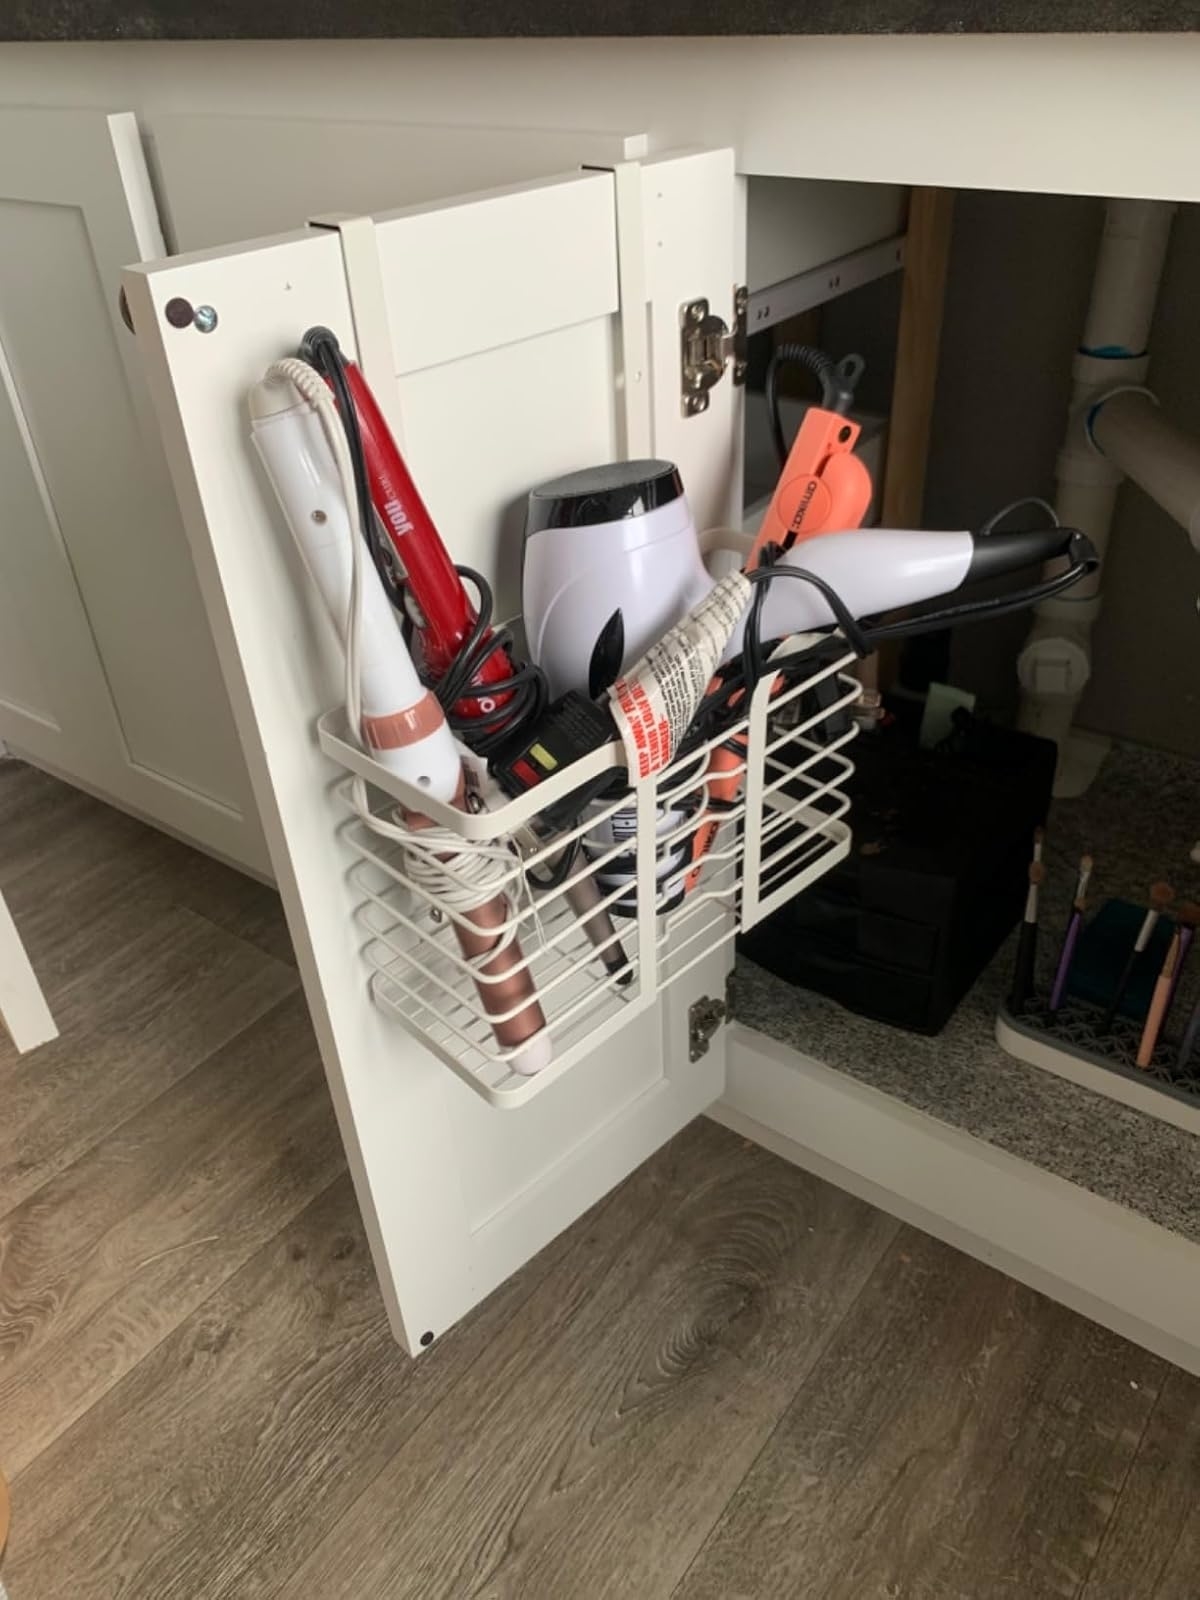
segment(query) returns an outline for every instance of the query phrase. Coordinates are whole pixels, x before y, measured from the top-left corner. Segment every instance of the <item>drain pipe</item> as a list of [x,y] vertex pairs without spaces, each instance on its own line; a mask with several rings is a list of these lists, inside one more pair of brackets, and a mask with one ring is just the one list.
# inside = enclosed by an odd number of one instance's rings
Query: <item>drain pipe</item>
[[[1095,272],[1090,307],[1074,367],[1074,380],[1066,438],[1057,459],[1055,504],[1061,522],[1084,530],[1103,558],[1122,472],[1115,458],[1100,453],[1087,432],[1087,419],[1097,399],[1120,386],[1141,386],[1148,369],[1147,344],[1175,206],[1168,203],[1137,200],[1109,200]],[[1108,750],[1109,741],[1072,731],[1072,720],[1091,672],[1090,634],[1099,611],[1102,568],[1063,597],[1042,603],[1017,665],[1021,696],[1018,726],[1054,740],[1060,749],[1054,794],[1068,796],[1084,793]]]
[[[1094,401],[1085,423],[1093,447],[1141,488],[1186,531],[1194,548],[1200,555],[1200,444],[1188,438],[1161,416],[1155,395],[1139,386],[1120,386]],[[1200,841],[1191,852],[1191,861],[1200,864]]]
[[1194,548],[1200,553],[1200,444],[1188,438],[1161,415],[1157,398],[1147,388],[1120,386],[1095,400],[1085,423],[1089,437],[1098,453],[1135,483],[1186,531]]

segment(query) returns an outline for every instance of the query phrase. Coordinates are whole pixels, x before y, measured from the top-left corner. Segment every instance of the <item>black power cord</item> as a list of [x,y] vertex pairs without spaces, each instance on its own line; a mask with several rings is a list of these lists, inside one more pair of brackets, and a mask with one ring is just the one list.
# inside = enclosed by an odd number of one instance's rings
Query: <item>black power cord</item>
[[346,437],[354,475],[359,523],[374,565],[384,586],[385,592],[394,606],[399,604],[401,588],[390,551],[385,548],[379,537],[371,499],[369,481],[357,415],[346,376],[343,356],[336,337],[328,328],[314,327],[305,334],[299,354],[325,378],[331,387]]
[[1092,542],[1081,530],[1063,527],[1061,531],[1067,539],[1065,554],[1070,564],[1060,574],[1008,595],[963,602],[888,623],[877,623],[864,629],[864,636],[872,650],[885,640],[904,637],[986,617],[991,618],[1028,608],[1057,595],[1099,567],[1099,557]]
[[786,463],[790,448],[784,437],[778,394],[778,378],[781,368],[799,365],[816,377],[821,387],[821,406],[844,416],[852,403],[855,389],[865,365],[860,355],[849,355],[836,363],[824,352],[814,346],[785,341],[777,346],[770,357],[765,378],[764,393],[773,443],[780,468]]
[[[528,662],[515,665],[510,676],[481,686],[475,681],[485,661],[499,649],[513,659],[513,634],[506,626],[491,627],[495,601],[490,586],[480,573],[466,566],[456,565],[456,570],[477,592],[477,617],[446,674],[428,683],[443,707],[452,730],[476,753],[487,758],[521,728],[539,719],[549,701],[546,677],[541,668]],[[459,709],[467,704],[475,707],[470,713]]]

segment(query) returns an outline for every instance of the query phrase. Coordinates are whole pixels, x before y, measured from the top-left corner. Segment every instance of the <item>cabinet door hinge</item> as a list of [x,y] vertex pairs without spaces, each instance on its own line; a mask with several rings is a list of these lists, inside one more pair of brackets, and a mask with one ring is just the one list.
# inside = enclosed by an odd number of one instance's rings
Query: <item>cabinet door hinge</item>
[[689,1032],[689,1060],[694,1063],[707,1054],[711,1038],[728,1017],[727,1007],[724,1001],[703,995],[691,1005],[688,1012]]
[[732,327],[711,310],[708,299],[702,298],[684,303],[680,309],[681,343],[681,405],[684,416],[699,414],[709,407],[709,392],[724,374],[731,361],[733,366],[732,378],[735,385],[744,385],[747,372],[747,321],[748,291],[744,285],[734,289]]

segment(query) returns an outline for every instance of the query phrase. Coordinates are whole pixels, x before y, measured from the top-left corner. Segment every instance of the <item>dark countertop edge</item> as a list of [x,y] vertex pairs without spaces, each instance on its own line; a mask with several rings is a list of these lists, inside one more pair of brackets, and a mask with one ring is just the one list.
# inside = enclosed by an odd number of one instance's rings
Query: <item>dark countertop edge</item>
[[980,36],[1180,33],[1200,30],[1200,6],[1193,0],[967,0],[746,0],[736,7],[723,0],[664,0],[653,10],[629,0],[515,0],[503,7],[480,0],[276,0],[261,0],[252,8],[236,0],[209,0],[198,8],[177,0],[60,0],[48,6],[33,0],[15,0],[0,13],[0,42],[257,42],[353,40],[630,39],[673,38],[703,39],[873,36]]

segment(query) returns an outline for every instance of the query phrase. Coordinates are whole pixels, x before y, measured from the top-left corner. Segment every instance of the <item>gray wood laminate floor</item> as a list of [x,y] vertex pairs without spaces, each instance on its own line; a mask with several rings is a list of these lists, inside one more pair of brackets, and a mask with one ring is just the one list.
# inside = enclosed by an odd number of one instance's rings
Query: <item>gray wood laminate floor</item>
[[1200,1384],[1152,1356],[705,1121],[696,1122],[415,1363],[389,1338],[277,901],[269,891],[28,768],[0,761],[0,882],[48,991],[63,1036],[25,1059],[0,1041],[0,1464],[13,1481],[13,1533],[3,1572],[13,1600],[401,1600],[599,1600],[1042,1600],[1195,1600],[1200,1593]]

